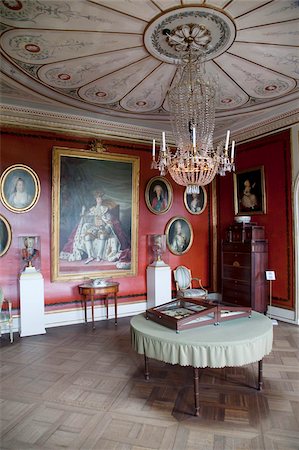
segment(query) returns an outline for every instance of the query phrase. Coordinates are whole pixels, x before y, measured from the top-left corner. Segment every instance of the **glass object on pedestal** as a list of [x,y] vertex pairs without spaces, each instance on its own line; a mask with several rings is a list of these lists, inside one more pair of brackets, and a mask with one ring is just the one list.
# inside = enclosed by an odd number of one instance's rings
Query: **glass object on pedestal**
[[166,235],[162,234],[151,234],[153,235],[148,235],[148,251],[150,258],[150,266],[166,266],[167,264],[163,261],[162,257],[166,250]]
[[19,236],[19,244],[20,266],[20,272],[31,272],[40,271],[41,262],[40,255],[40,236],[27,235],[25,236]]

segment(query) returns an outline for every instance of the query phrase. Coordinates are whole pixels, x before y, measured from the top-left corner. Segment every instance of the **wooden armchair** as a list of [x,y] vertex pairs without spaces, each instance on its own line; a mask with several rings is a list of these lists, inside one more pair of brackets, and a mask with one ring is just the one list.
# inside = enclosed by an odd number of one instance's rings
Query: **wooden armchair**
[[200,279],[192,277],[190,269],[184,266],[178,266],[174,271],[174,277],[176,285],[177,293],[177,297],[190,298],[199,298],[206,299],[207,297],[208,291],[203,287]]
[[0,286],[0,338],[2,335],[2,331],[8,328],[10,335],[10,342],[13,343],[13,326],[12,307],[12,303],[4,298],[4,296],[2,288]]

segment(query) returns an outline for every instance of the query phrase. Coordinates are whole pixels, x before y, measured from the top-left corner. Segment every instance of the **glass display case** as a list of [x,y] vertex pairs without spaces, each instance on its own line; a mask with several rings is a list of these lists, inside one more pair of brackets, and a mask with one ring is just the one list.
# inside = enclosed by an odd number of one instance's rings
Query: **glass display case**
[[166,250],[166,235],[162,234],[151,234],[153,235],[148,235],[148,250],[150,261],[150,265],[153,266],[161,266],[165,265],[165,263],[162,258]]
[[180,298],[169,302],[146,310],[145,317],[169,328],[179,331],[205,325],[212,324],[217,325],[223,321],[235,319],[242,317],[251,317],[251,308],[203,300],[195,299],[186,299]]
[[20,272],[27,271],[39,271],[41,266],[40,251],[40,236],[31,236],[25,235],[27,236],[19,236],[19,246],[20,268]]

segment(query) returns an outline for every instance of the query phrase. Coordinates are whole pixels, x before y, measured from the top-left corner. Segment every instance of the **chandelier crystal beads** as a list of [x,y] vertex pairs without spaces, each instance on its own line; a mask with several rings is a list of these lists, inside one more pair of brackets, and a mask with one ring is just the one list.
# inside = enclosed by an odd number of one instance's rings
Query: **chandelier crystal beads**
[[173,151],[166,145],[164,131],[162,135],[162,140],[157,162],[155,158],[155,141],[153,145],[153,160],[152,167],[159,170],[162,176],[168,171],[176,183],[187,187],[187,193],[199,192],[199,187],[210,183],[218,172],[222,176],[228,171],[234,170],[234,140],[229,155],[229,130],[225,141],[220,142],[214,149],[213,139],[215,124],[215,110],[218,88],[218,80],[205,72],[205,60],[204,56],[211,40],[211,35],[209,31],[204,25],[192,24],[178,26],[173,30],[164,30],[168,44],[180,53],[180,63],[174,80],[168,92],[168,101],[171,118],[171,122],[177,150]]

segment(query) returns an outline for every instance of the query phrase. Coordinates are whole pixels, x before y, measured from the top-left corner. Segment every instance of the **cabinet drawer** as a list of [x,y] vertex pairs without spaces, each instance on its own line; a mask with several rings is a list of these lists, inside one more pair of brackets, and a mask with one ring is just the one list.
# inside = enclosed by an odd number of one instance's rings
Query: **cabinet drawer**
[[223,280],[223,286],[222,291],[223,301],[241,305],[246,306],[251,306],[251,292],[250,285],[248,284],[231,280]]
[[224,278],[228,278],[232,280],[250,281],[251,276],[251,272],[250,267],[238,267],[226,265],[223,265],[223,270],[222,277]]
[[235,266],[234,267],[246,266],[249,267],[251,264],[251,254],[246,253],[232,252],[227,252],[223,253],[223,264]]
[[235,295],[236,292],[237,296],[239,294],[243,296],[249,296],[250,298],[251,293],[251,289],[250,284],[242,282],[235,280],[223,280],[223,294],[226,293],[230,295]]
[[250,243],[245,243],[237,242],[233,243],[227,242],[223,242],[222,244],[223,252],[235,252],[250,253],[252,249],[252,244]]

